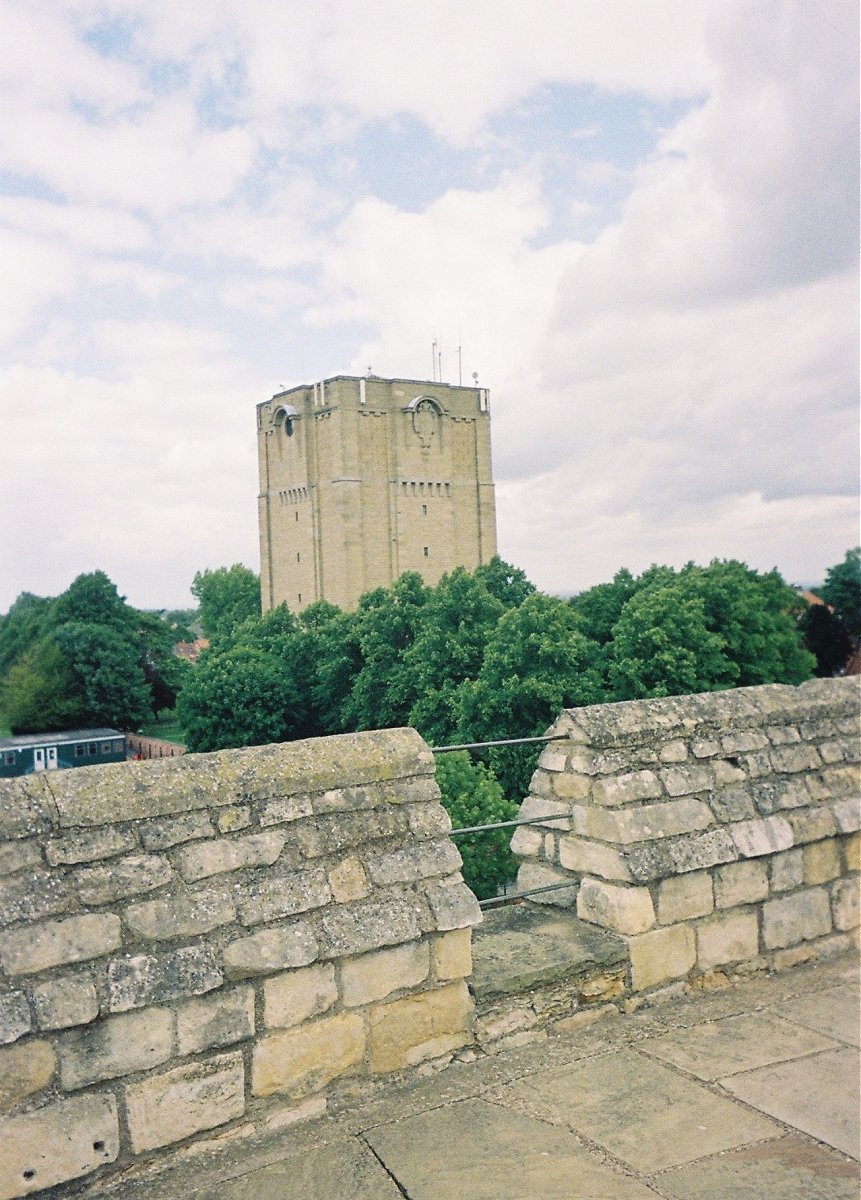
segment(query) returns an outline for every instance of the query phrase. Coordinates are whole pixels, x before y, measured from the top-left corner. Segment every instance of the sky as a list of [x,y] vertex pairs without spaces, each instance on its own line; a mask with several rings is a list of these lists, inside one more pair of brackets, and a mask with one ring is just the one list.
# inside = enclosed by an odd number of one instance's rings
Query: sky
[[0,571],[0,613],[23,591],[55,596],[80,573],[102,568],[136,607],[186,607],[194,572],[240,562],[259,570],[255,406],[281,389],[344,373],[430,379],[434,338],[442,348],[442,379],[490,388],[499,552],[546,592],[572,593],[610,579],[617,569],[733,557],[801,584],[814,583],[858,541],[858,22],[856,0],[334,0],[0,0],[0,516],[5,553]]

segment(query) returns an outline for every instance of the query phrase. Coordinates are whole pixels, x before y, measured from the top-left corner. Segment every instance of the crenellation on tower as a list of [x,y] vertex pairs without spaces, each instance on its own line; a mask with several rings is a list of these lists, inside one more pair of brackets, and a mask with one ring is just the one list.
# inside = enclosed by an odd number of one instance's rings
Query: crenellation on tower
[[495,502],[491,460],[489,396],[486,389],[415,380],[338,376],[277,394],[257,408],[260,485],[259,508],[262,604],[265,611],[285,601],[295,612],[320,599],[354,610],[362,593],[391,583],[406,571],[416,571],[431,585],[458,565],[472,570],[496,554]]

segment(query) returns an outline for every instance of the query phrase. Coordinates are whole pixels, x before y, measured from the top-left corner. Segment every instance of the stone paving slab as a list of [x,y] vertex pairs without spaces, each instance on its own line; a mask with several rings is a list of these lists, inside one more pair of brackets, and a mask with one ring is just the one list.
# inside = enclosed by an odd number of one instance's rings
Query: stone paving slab
[[779,1136],[783,1131],[778,1125],[698,1085],[631,1049],[578,1063],[562,1071],[548,1070],[510,1086],[509,1091],[516,1095],[526,1095],[539,1099],[548,1119],[559,1119],[637,1170],[650,1173],[759,1140]]
[[357,1139],[340,1142],[257,1169],[227,1181],[220,1180],[215,1184],[193,1192],[194,1200],[402,1200],[403,1193],[368,1148]]
[[775,1011],[791,1020],[851,1045],[858,1046],[861,1041],[861,998],[857,981],[835,988],[810,992],[778,1006]]
[[645,1042],[642,1047],[645,1052],[702,1079],[711,1081],[740,1072],[797,1058],[819,1051],[839,1049],[839,1043],[807,1029],[776,1017],[754,1014],[745,1014],[675,1032]]
[[375,1130],[365,1137],[411,1200],[572,1200],[654,1200],[653,1190],[596,1160],[570,1132],[477,1098]]
[[849,1047],[737,1075],[721,1081],[723,1087],[759,1110],[769,1114],[854,1158],[859,1159],[859,1124],[861,1064],[858,1051]]
[[770,1140],[678,1168],[660,1175],[654,1182],[662,1195],[678,1200],[857,1200],[859,1193],[858,1172],[855,1165],[834,1151],[818,1145],[798,1135],[790,1134],[782,1138]]

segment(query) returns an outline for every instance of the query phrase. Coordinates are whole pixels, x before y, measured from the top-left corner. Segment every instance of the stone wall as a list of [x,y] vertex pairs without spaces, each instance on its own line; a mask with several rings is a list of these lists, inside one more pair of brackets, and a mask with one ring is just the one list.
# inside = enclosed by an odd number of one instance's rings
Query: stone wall
[[813,681],[797,688],[775,685],[682,697],[611,704],[564,712],[550,731],[565,738],[546,746],[519,815],[549,819],[517,830],[511,846],[520,859],[519,889],[569,882],[571,887],[541,895],[542,902],[575,907],[579,917],[625,937],[630,956],[628,985],[638,994],[686,980],[688,984],[718,982],[723,975],[768,966],[783,966],[857,942],[859,918],[859,679]]
[[0,784],[0,1046],[0,1198],[21,1196],[217,1129],[262,1129],[323,1108],[326,1089],[344,1077],[374,1076],[444,1056],[471,1040],[472,1005],[464,978],[471,972],[470,927],[481,915],[459,873],[460,859],[433,775],[433,755],[413,730],[391,730],[148,763],[115,764],[21,778]]

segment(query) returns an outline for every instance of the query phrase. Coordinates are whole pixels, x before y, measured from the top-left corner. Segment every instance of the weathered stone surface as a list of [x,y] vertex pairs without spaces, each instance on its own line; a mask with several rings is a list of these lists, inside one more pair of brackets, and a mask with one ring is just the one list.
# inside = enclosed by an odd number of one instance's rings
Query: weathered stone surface
[[846,839],[844,850],[844,860],[847,871],[857,871],[861,870],[861,834],[855,834]]
[[519,857],[536,857],[541,853],[544,843],[544,831],[538,827],[526,826],[520,826],[515,831],[510,843],[511,852]]
[[721,748],[724,754],[735,754],[760,750],[768,746],[768,739],[765,734],[757,731],[750,730],[725,733],[721,738]]
[[629,942],[632,987],[634,991],[642,991],[670,980],[684,977],[696,962],[696,951],[694,933],[690,925],[678,924],[672,926],[655,929],[631,938]]
[[587,836],[625,845],[646,840],[655,840],[704,830],[714,823],[709,807],[702,801],[692,798],[683,798],[654,804],[642,804],[622,809],[580,808],[573,813],[577,832]]
[[348,1007],[358,1007],[384,998],[397,990],[416,987],[428,978],[430,963],[428,942],[416,942],[385,949],[344,961],[341,967],[341,978],[344,1004]]
[[452,827],[450,816],[444,807],[438,803],[411,804],[406,810],[409,831],[419,839],[440,837],[447,834]]
[[400,896],[386,899],[361,901],[327,910],[322,917],[323,955],[330,958],[362,953],[382,947],[419,939],[421,931],[414,906]]
[[659,760],[663,763],[677,763],[686,761],[689,758],[687,744],[681,739],[676,739],[666,743],[659,751]]
[[111,1012],[124,1012],[130,1009],[167,1002],[178,997],[203,994],[219,986],[224,978],[216,962],[214,950],[208,945],[184,947],[172,953],[155,956],[142,955],[112,960],[108,969],[109,1003]]
[[754,959],[758,952],[758,925],[756,913],[752,909],[715,916],[696,925],[697,953],[697,966],[704,971],[723,964]]
[[15,1041],[30,1031],[31,1027],[31,1019],[26,997],[22,992],[7,992],[0,995],[0,1045],[4,1045]]
[[237,979],[306,965],[318,958],[319,946],[313,931],[307,923],[300,921],[284,926],[267,929],[229,943],[224,950],[223,956],[225,971],[229,979]]
[[836,834],[837,830],[835,819],[831,809],[823,805],[815,807],[787,812],[785,816],[793,832],[795,844],[809,843],[832,837]]
[[233,805],[221,809],[216,815],[216,825],[219,832],[224,833],[235,832],[249,826],[252,819],[250,807],[246,805]]
[[601,805],[613,806],[643,799],[656,798],[662,795],[663,790],[656,774],[651,769],[625,773],[611,778],[595,780],[592,789],[592,797],[594,802]]
[[542,769],[547,771],[556,772],[564,771],[567,761],[567,756],[565,751],[556,745],[548,744],[541,752],[538,762],[538,766]]
[[459,870],[462,864],[460,852],[452,841],[447,838],[365,856],[365,866],[374,883],[380,886],[418,881],[436,876],[447,875]]
[[831,933],[831,916],[828,894],[824,888],[814,888],[766,902],[763,906],[763,941],[768,949],[783,948]]
[[424,891],[432,916],[432,930],[440,932],[474,925],[481,922],[482,914],[478,901],[464,882],[458,880],[453,882],[431,883],[426,885]]
[[129,829],[119,829],[115,826],[108,825],[102,828],[80,830],[47,840],[45,847],[46,861],[52,866],[63,864],[76,864],[115,856],[134,850],[137,844],[135,834]]
[[171,1057],[173,1037],[173,1014],[167,1009],[153,1008],[108,1018],[83,1030],[66,1033],[59,1041],[61,1081],[64,1089],[71,1090],[105,1079],[113,1078],[154,1067],[167,1061]]
[[806,885],[811,886],[829,882],[840,875],[841,868],[839,847],[833,838],[825,841],[815,842],[804,846],[803,851],[804,881]]
[[769,740],[774,745],[787,745],[798,744],[801,740],[801,735],[797,727],[791,726],[772,726],[768,731]]
[[37,869],[19,873],[0,880],[0,927],[24,920],[35,920],[64,912],[68,909],[71,896],[68,881],[60,873]]
[[322,963],[274,976],[265,981],[263,987],[265,1025],[270,1028],[292,1027],[331,1008],[338,998],[338,991],[334,967],[331,963]]
[[74,884],[80,898],[85,904],[102,905],[132,895],[153,891],[169,883],[173,877],[173,871],[169,863],[162,857],[150,855],[137,855],[108,865],[81,869],[74,876]]
[[783,773],[796,772],[815,769],[821,765],[821,759],[816,749],[808,744],[803,746],[779,747],[770,751],[770,760],[775,770]]
[[713,888],[711,875],[706,871],[700,871],[669,878],[660,883],[658,893],[658,919],[661,924],[673,924],[709,914],[714,908]]
[[15,975],[34,973],[56,966],[96,958],[116,950],[120,944],[120,919],[116,915],[107,913],[82,915],[19,928],[0,937],[0,961],[8,974]]
[[278,797],[269,801],[262,806],[260,816],[260,825],[266,827],[273,825],[288,823],[313,816],[313,809],[310,795],[302,793]]
[[238,892],[237,910],[240,922],[247,926],[268,922],[323,906],[332,899],[324,868],[315,868],[308,871],[295,873],[282,877],[264,877],[245,883]]
[[835,928],[841,932],[858,928],[859,923],[859,877],[854,877],[836,881],[831,889],[831,903]]
[[809,806],[812,798],[807,780],[802,777],[792,777],[768,781],[761,781],[752,785],[753,795],[758,811],[764,815],[769,815],[787,809]]
[[577,899],[577,913],[580,918],[624,934],[636,934],[645,932],[655,924],[655,913],[649,889],[619,886],[597,879],[587,877],[582,880]]
[[165,940],[205,933],[232,922],[235,918],[235,909],[232,897],[229,892],[216,888],[202,888],[189,893],[178,893],[159,899],[137,903],[129,906],[123,914],[126,925],[134,935],[150,940]]
[[732,839],[740,854],[748,858],[756,857],[788,849],[795,843],[792,828],[784,816],[773,816],[756,820],[735,823],[731,828]]
[[628,881],[631,877],[625,858],[616,848],[597,841],[592,841],[571,835],[562,835],[559,840],[559,861],[562,867],[580,875],[591,874],[610,879]]
[[551,788],[553,795],[561,799],[576,801],[582,801],[589,797],[592,790],[593,782],[589,775],[572,772],[555,774],[552,778]]
[[33,1001],[39,1029],[61,1029],[91,1023],[99,1014],[99,1004],[93,980],[88,976],[67,976],[56,980],[46,981],[33,990]]
[[247,867],[270,866],[278,859],[286,841],[286,834],[275,830],[235,838],[228,838],[197,842],[185,845],[175,852],[175,862],[180,873],[187,882],[193,882],[219,874],[232,872]]
[[720,745],[715,739],[694,738],[691,743],[691,751],[696,758],[701,758],[716,757],[720,752]]
[[785,892],[801,887],[803,883],[803,849],[794,849],[769,856],[768,864],[772,892]]
[[16,1116],[0,1123],[0,1197],[18,1197],[87,1175],[106,1163],[113,1162],[119,1154],[119,1127],[116,1101],[112,1095],[89,1095],[60,1101],[27,1114]]
[[191,1055],[210,1049],[223,1047],[252,1037],[255,1031],[254,992],[250,985],[225,989],[220,989],[206,996],[194,999],[180,1006],[176,1014],[178,1051],[180,1055]]
[[[518,869],[516,887],[518,892],[527,892],[533,889],[552,888],[552,890],[540,892],[540,903],[566,908],[572,907],[576,902],[578,882],[571,874],[547,863],[521,862]],[[558,885],[570,884],[570,887]]]
[[0,876],[10,875],[16,872],[41,865],[42,860],[39,844],[34,840],[26,841],[8,842],[0,845]]
[[335,865],[329,868],[327,876],[333,899],[338,903],[346,903],[364,898],[369,894],[370,888],[364,868],[359,858],[353,854],[345,858]]
[[541,817],[540,823],[543,827],[564,831],[570,830],[571,826],[570,815],[573,807],[569,804],[543,797],[530,795],[522,802],[518,814],[518,819],[527,820],[534,820]]
[[458,1048],[469,1040],[469,1024],[472,1006],[466,983],[455,982],[438,989],[409,996],[372,1009],[369,1015],[370,1065],[375,1073],[398,1070]]
[[365,1054],[365,1028],[363,1018],[358,1013],[343,1013],[273,1034],[260,1040],[254,1048],[252,1058],[252,1093],[256,1096],[266,1096],[279,1092],[300,1095],[318,1091],[333,1079],[351,1072],[361,1064]]
[[702,765],[688,765],[664,768],[660,772],[660,777],[669,796],[679,796],[711,790],[716,782],[712,766]]
[[47,834],[56,826],[58,816],[56,806],[42,774],[0,780],[0,842]]
[[840,833],[847,834],[857,832],[861,829],[861,805],[856,798],[844,798],[834,802],[832,808]]
[[334,813],[317,817],[316,825],[324,851],[328,853],[368,846],[376,839],[391,838],[405,834],[408,827],[408,812],[393,808],[358,812]]
[[56,1055],[49,1041],[30,1039],[28,1041],[0,1049],[0,1114],[6,1115],[25,1100],[43,1090],[51,1083],[56,1067]]
[[135,1153],[176,1142],[203,1130],[211,1129],[241,1116],[245,1110],[244,1085],[244,1068],[241,1054],[237,1052],[180,1067],[126,1086],[126,1103],[132,1148]]
[[144,849],[153,852],[165,850],[188,841],[203,838],[212,837],[215,831],[208,813],[204,811],[199,811],[142,823],[139,827],[139,835]]
[[646,883],[652,880],[704,869],[737,859],[739,855],[728,830],[717,828],[697,834],[687,835],[674,839],[666,839],[653,843],[645,842],[633,846],[626,852],[626,862],[633,881]]
[[432,939],[431,953],[434,976],[438,982],[468,977],[472,972],[472,940],[470,927],[451,931]]
[[766,898],[769,893],[768,871],[765,863],[758,860],[748,860],[717,867],[714,877],[714,892],[716,908],[723,909],[753,903]]

